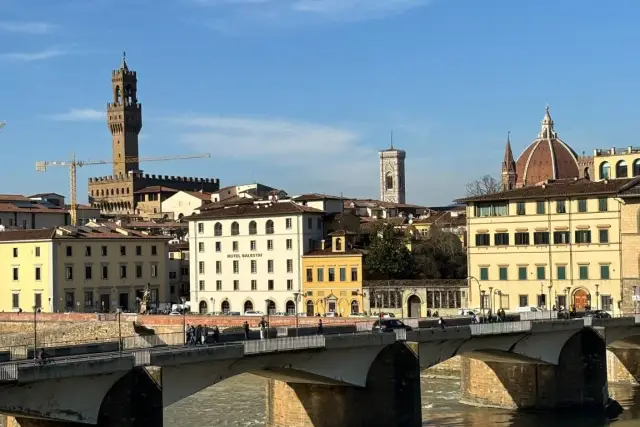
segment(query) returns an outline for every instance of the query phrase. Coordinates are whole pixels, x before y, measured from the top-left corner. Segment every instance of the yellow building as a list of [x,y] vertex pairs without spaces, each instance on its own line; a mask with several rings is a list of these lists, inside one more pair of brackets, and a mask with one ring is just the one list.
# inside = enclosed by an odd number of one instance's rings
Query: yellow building
[[335,313],[335,315],[347,316],[353,313],[363,313],[363,305],[362,279],[363,271],[363,255],[360,250],[352,248],[353,240],[357,235],[343,231],[337,231],[330,234],[331,240],[330,247],[323,239],[320,249],[309,252],[302,256],[302,292],[300,312],[306,312],[307,316],[313,316],[317,314]]
[[[625,202],[620,195],[637,185],[640,179],[625,179],[592,182],[584,179],[565,179],[509,191],[466,198],[459,201],[467,204],[469,245],[468,250],[470,308],[501,308],[514,311],[519,307],[572,307],[579,311],[589,307],[617,313],[622,294],[622,264],[624,247],[621,243],[621,223],[631,221],[625,217],[633,214],[634,233],[638,233],[638,209],[625,213],[622,208]],[[637,271],[638,258],[637,249],[633,256]]]
[[627,178],[640,176],[640,147],[631,147],[621,148],[599,149],[594,150],[594,168],[595,174],[594,178],[598,180]]
[[75,311],[84,312],[111,311],[118,307],[130,311],[135,311],[148,285],[150,291],[149,302],[153,305],[167,300],[167,238],[124,229],[114,225],[104,226],[80,227],[64,226],[56,228],[0,232],[0,274],[4,284],[0,301],[0,311],[32,311],[34,306],[45,312]]

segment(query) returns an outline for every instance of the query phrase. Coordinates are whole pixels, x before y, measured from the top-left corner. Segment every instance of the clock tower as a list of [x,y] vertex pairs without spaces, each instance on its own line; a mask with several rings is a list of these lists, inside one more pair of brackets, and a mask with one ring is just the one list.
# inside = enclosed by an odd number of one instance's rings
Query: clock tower
[[380,200],[386,202],[397,203],[406,204],[405,193],[405,165],[406,151],[394,148],[392,139],[390,148],[379,152],[380,164]]

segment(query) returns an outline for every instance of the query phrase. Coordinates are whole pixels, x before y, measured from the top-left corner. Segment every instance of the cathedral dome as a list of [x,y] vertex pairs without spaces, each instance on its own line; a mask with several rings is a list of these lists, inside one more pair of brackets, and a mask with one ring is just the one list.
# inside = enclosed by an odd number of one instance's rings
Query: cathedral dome
[[542,127],[537,139],[530,144],[519,157],[516,163],[517,181],[517,186],[534,185],[548,179],[561,179],[579,177],[580,173],[577,156],[573,149],[560,139],[554,129],[554,123],[550,116],[548,106],[542,121]]

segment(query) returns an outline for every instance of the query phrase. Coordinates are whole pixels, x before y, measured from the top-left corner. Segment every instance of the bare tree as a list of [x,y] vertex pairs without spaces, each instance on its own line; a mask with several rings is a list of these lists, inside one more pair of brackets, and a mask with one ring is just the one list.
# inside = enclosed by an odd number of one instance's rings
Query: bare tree
[[496,179],[489,175],[485,175],[479,179],[471,182],[466,185],[466,190],[467,196],[476,196],[495,193],[502,191],[502,186]]

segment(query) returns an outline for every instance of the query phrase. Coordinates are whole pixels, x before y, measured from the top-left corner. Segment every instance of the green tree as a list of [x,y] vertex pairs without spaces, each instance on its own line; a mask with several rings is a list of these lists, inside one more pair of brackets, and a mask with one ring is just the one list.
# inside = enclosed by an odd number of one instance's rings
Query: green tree
[[437,227],[432,226],[427,235],[412,243],[412,253],[414,260],[414,270],[416,278],[429,279],[462,279],[467,277],[467,260],[466,255],[459,237],[453,233],[444,231]]
[[404,279],[411,278],[413,274],[414,268],[413,258],[406,245],[406,240],[403,234],[397,232],[392,224],[384,223],[380,223],[373,228],[370,235],[370,243],[365,260],[365,266],[370,274],[375,277],[381,279]]

